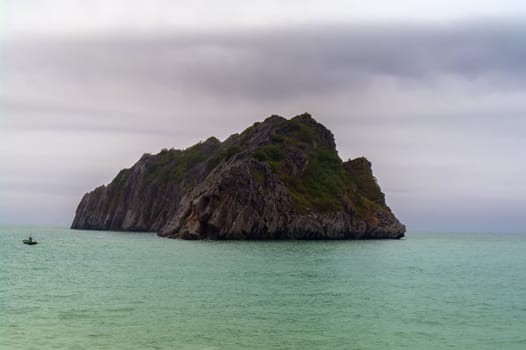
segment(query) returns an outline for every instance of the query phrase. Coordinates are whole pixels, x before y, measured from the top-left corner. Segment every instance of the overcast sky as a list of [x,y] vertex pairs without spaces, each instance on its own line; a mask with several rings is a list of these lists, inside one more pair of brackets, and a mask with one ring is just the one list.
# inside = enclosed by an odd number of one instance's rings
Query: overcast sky
[[215,1],[122,0],[0,0],[0,224],[24,223],[69,225],[82,194],[110,181],[120,169],[131,166],[145,152],[155,153],[164,147],[184,148],[213,135],[223,139],[274,113],[288,117],[307,111],[334,132],[340,156],[345,160],[363,155],[369,158],[389,204],[409,230],[522,232],[526,202],[526,4],[522,1],[432,1],[272,0],[253,2],[231,0]]

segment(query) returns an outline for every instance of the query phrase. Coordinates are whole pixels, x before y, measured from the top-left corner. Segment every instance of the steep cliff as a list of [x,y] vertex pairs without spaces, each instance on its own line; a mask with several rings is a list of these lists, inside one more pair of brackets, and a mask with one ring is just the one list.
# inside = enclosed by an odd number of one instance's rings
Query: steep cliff
[[386,205],[384,197],[372,173],[370,161],[362,158],[342,162],[337,153],[332,133],[306,113],[288,120],[278,116],[272,116],[221,142],[214,137],[184,150],[166,149],[155,155],[144,154],[132,168],[122,170],[108,186],[102,186],[84,195],[77,209],[72,228],[83,229],[153,231],[162,236],[187,239],[346,239],[401,238],[406,230]]

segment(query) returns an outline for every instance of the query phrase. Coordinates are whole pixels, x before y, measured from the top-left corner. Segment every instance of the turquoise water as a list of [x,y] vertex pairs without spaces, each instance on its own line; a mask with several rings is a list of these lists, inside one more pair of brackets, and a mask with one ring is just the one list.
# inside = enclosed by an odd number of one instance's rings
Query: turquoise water
[[[526,235],[492,234],[434,234],[414,233],[399,241],[216,242],[161,239],[151,234],[73,231],[66,229],[2,227],[0,231],[0,349],[478,349],[526,349]],[[21,242],[30,230],[41,244],[28,247]]]

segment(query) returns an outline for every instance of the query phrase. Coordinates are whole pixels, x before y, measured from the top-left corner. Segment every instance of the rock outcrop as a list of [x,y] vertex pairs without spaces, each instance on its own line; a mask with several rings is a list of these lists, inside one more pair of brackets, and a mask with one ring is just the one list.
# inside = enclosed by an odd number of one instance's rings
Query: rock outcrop
[[238,134],[233,135],[223,142],[213,137],[185,150],[165,149],[156,155],[145,154],[132,168],[122,170],[109,185],[100,187],[84,195],[77,209],[72,228],[79,229],[153,231],[164,237],[190,239],[353,239],[400,238],[404,236],[405,228],[386,205],[384,196],[372,173],[370,162],[365,157],[342,162],[337,153],[332,133],[306,113],[288,120],[278,116],[272,116]]

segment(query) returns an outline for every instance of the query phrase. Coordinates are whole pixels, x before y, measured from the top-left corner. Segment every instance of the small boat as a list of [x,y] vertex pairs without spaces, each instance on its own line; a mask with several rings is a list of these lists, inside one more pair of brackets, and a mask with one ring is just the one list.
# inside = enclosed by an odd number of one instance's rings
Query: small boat
[[35,245],[39,242],[33,240],[31,236],[30,235],[28,239],[24,239],[23,242],[24,244],[31,245]]

